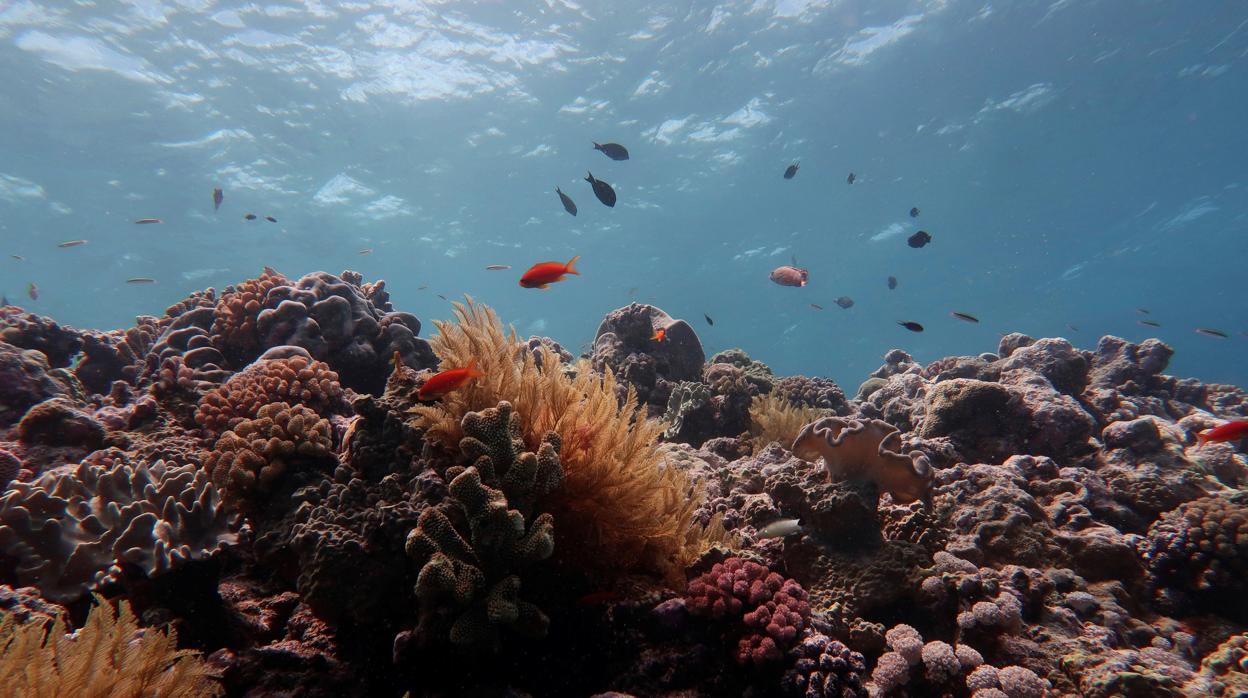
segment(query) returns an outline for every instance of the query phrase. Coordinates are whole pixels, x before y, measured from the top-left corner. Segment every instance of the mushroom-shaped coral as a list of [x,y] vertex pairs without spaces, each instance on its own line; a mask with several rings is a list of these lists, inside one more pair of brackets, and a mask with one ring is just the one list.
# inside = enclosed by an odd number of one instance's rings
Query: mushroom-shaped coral
[[204,465],[227,502],[240,505],[273,490],[274,485],[292,463],[323,464],[328,469],[334,463],[333,444],[329,422],[307,407],[282,402],[263,405],[254,419],[242,421],[218,438],[213,448],[204,458]]
[[[281,402],[304,405],[324,416],[347,409],[337,374],[325,363],[311,359],[302,349],[290,347],[279,347],[272,349],[242,372],[238,373],[220,387],[205,395],[195,414],[196,421],[211,433],[221,433],[255,417],[263,405]],[[288,352],[280,352],[281,348],[293,350]]]
[[861,420],[826,417],[805,426],[794,441],[791,451],[799,458],[812,462],[822,457],[830,477],[872,480],[881,490],[891,494],[895,502],[905,504],[929,497],[933,469],[928,459],[921,451],[915,450],[906,455],[893,450],[900,446],[900,431],[882,420]]

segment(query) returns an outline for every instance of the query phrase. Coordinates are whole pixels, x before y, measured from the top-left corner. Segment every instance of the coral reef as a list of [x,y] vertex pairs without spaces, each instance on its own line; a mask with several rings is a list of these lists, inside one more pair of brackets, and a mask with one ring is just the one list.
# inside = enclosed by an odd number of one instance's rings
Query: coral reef
[[[706,357],[692,326],[638,303],[604,317],[591,351],[579,360],[550,337],[522,339],[470,298],[426,345],[417,320],[392,307],[384,283],[318,272],[294,280],[269,270],[219,293],[209,288],[118,331],[80,331],[10,306],[0,312],[0,647],[65,695],[63,660],[97,638],[90,679],[118,681],[116,657],[150,663],[123,671],[174,694],[351,696],[540,695],[1028,696],[1233,696],[1247,691],[1248,615],[1242,602],[1248,570],[1248,457],[1237,442],[1195,445],[1199,431],[1248,415],[1248,392],[1167,375],[1169,346],[1104,336],[1090,352],[1061,339],[1006,335],[990,354],[942,357],[922,366],[903,350],[891,350],[851,400],[828,378],[779,375],[738,348]],[[417,399],[433,368],[466,366],[473,359],[485,375],[435,401]],[[6,688],[14,666],[0,661]]]

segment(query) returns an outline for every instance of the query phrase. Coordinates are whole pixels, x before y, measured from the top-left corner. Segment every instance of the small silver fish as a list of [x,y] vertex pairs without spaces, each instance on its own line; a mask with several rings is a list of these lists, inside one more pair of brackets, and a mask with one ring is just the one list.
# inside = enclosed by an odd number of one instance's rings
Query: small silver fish
[[780,519],[770,523],[759,529],[756,538],[761,539],[780,538],[795,534],[802,530],[801,524],[799,519]]
[[156,224],[163,223],[163,220],[158,218],[144,218],[135,221],[135,224]]
[[126,283],[131,284],[152,284],[157,283],[155,279],[148,277],[136,277],[127,279]]
[[496,264],[492,265],[487,265],[486,270],[496,271],[499,270],[506,270],[511,269],[511,265]]
[[1222,331],[1214,329],[1204,328],[1196,328],[1195,332],[1202,335],[1224,339],[1229,338],[1229,335]]
[[79,240],[72,240],[63,242],[58,244],[58,247],[63,248],[67,248],[80,246],[88,244],[88,240],[81,239]]
[[371,248],[367,248],[359,250],[357,254],[362,255],[369,255],[373,253],[373,249]]
[[20,261],[25,261],[25,257],[24,257],[20,255],[13,254],[9,256],[15,260]]

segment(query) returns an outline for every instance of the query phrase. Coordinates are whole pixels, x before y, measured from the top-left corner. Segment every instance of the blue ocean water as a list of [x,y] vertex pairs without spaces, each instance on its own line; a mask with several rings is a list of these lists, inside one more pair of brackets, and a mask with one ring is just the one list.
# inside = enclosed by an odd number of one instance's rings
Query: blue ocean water
[[[351,269],[386,280],[396,306],[425,320],[449,316],[449,299],[468,293],[492,306],[521,333],[550,335],[575,351],[592,338],[600,316],[631,301],[652,303],[694,324],[709,352],[739,345],[780,373],[827,374],[852,390],[892,347],[904,348],[920,360],[994,350],[1001,332],[1067,337],[1086,349],[1102,334],[1162,339],[1177,349],[1169,373],[1248,385],[1248,303],[1243,274],[1247,246],[1248,3],[1170,1],[794,0],[688,3],[219,2],[202,1],[0,2],[0,290],[13,302],[78,327],[121,328],[206,286],[225,287],[273,266],[287,275]],[[583,274],[544,291],[519,288],[516,280],[531,263],[575,256]],[[767,280],[770,270],[793,259],[811,273],[807,288],[782,288]],[[599,205],[584,178],[587,171],[615,186],[620,202],[612,209]],[[590,141],[623,143],[633,157],[618,163],[591,149]],[[557,185],[576,200],[579,216],[565,214],[554,192]],[[921,228],[934,238],[925,249],[908,248],[905,238]],[[955,309],[981,318],[974,326],[948,316]],[[1230,339],[1198,335],[1195,327],[1222,329]],[[908,333],[897,321],[922,322],[923,334]],[[214,213],[212,188],[224,189],[224,205]],[[792,181],[780,176],[793,161],[802,165]],[[154,285],[127,285],[130,277],[154,277]]]

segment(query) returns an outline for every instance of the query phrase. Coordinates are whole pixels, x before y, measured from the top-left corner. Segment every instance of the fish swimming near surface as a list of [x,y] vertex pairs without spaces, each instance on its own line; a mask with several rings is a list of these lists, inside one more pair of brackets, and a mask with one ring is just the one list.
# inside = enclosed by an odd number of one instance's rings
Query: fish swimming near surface
[[579,255],[574,257],[565,264],[560,262],[551,261],[535,264],[520,278],[519,285],[526,288],[535,288],[546,289],[550,283],[563,281],[565,275],[579,275],[579,271],[574,268],[575,263],[579,260]]
[[445,301],[449,301],[449,299],[444,295],[439,293],[435,295]]
[[126,284],[152,284],[157,283],[155,279],[148,277],[136,277],[127,279]]
[[428,285],[421,285],[417,287],[417,290],[426,290],[428,287]]
[[779,519],[768,524],[759,529],[755,537],[760,540],[775,538],[783,538],[797,533],[803,530],[799,519]]
[[917,322],[907,321],[901,321],[896,323],[910,331],[915,332],[923,332],[924,330],[923,326]]
[[1248,420],[1237,420],[1220,425],[1214,428],[1203,430],[1197,434],[1198,445],[1196,450],[1201,450],[1209,442],[1221,443],[1219,442],[1239,441],[1248,437]]
[[257,219],[257,215],[253,213],[248,213],[244,215],[244,219],[249,221],[253,221]]
[[135,221],[135,224],[158,224],[163,223],[163,220],[158,218],[143,218]]
[[783,178],[787,180],[794,178],[800,168],[799,163],[795,162],[786,168],[783,174]]
[[220,188],[214,188],[212,198],[214,207],[214,211],[219,210],[224,198],[223,194],[223,190]]
[[814,303],[810,303],[810,307],[817,310],[822,310],[825,308],[824,307],[818,304]]
[[909,212],[910,217],[914,218],[918,217],[920,213],[920,209],[916,207],[912,207]]
[[265,215],[265,220],[272,223],[277,223],[277,219],[274,217],[269,215]]
[[562,192],[560,188],[556,186],[556,191],[566,212],[574,216],[577,216],[577,207],[573,200],[569,196]]
[[1067,324],[1067,328],[1074,332],[1078,332],[1079,331],[1078,327],[1072,324]]
[[979,323],[979,319],[969,314],[956,311],[951,311],[950,313],[951,317],[972,323]]
[[666,337],[666,332],[664,328],[660,328],[655,331],[651,338],[652,341],[661,342],[665,341]]
[[1217,338],[1228,339],[1229,335],[1223,331],[1207,328],[1196,328],[1195,332],[1203,335]]
[[369,255],[373,253],[373,248],[366,248],[358,251],[357,254],[360,255]]
[[708,314],[704,314],[704,318],[707,323],[710,327],[714,325],[714,321],[713,320]]
[[798,287],[803,287],[807,284],[808,278],[808,270],[786,265],[778,267],[771,272],[769,278],[775,283],[783,286]]
[[1146,315],[1151,314],[1151,311],[1145,308],[1139,307],[1137,307],[1136,310],[1137,313]]
[[14,255],[10,255],[14,260],[21,261],[25,261],[24,257],[20,255],[12,254]]
[[86,245],[89,240],[81,239],[79,240],[72,240],[63,242],[58,244],[58,248],[68,248]]
[[36,284],[31,281],[28,285],[27,293],[28,297],[32,300],[37,300],[39,296],[39,292],[38,288]]
[[897,278],[894,276],[889,276],[887,280],[887,285],[889,290],[893,290],[897,288],[898,284]]
[[843,297],[838,297],[835,301],[836,304],[843,309],[847,309],[851,308],[854,304],[853,299],[847,296],[841,296]]
[[609,158],[616,161],[622,161],[629,160],[629,153],[625,147],[616,143],[612,143],[600,144],[593,141],[593,148],[604,153]]
[[605,205],[613,208],[617,200],[617,196],[613,188],[607,183],[593,177],[592,172],[588,172],[585,180],[591,183],[595,196]]
[[908,245],[913,248],[922,248],[932,241],[932,236],[925,231],[921,230],[910,236],[907,240]]
[[847,184],[851,185],[855,183],[856,177],[854,173],[850,172],[847,177]]
[[1161,323],[1151,320],[1138,320],[1137,324],[1156,328],[1160,328],[1162,326]]
[[485,374],[477,368],[477,361],[473,357],[465,367],[445,370],[438,373],[428,379],[419,389],[417,393],[418,399],[423,401],[437,399],[449,393],[459,389],[475,378],[483,377]]
[[511,268],[511,265],[493,264],[485,267],[486,270],[496,271],[503,270],[507,270]]

